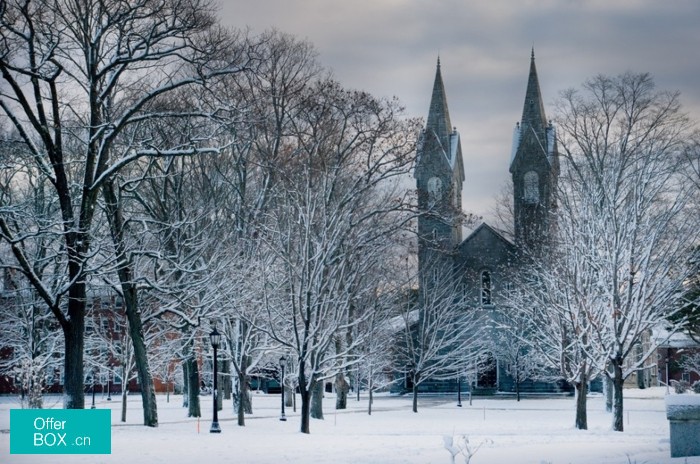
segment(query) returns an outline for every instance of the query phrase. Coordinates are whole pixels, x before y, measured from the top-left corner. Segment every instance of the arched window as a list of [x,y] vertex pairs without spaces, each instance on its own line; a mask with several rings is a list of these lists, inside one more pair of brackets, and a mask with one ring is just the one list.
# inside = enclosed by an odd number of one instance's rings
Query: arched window
[[440,199],[442,195],[442,182],[440,178],[436,177],[433,177],[428,180],[427,188],[429,195],[430,201],[435,201]]
[[490,272],[485,270],[481,274],[481,301],[482,305],[492,305],[492,287],[491,276]]
[[524,176],[523,181],[524,189],[523,198],[525,202],[530,203],[538,203],[540,199],[539,190],[539,178],[537,173],[533,171],[528,171]]

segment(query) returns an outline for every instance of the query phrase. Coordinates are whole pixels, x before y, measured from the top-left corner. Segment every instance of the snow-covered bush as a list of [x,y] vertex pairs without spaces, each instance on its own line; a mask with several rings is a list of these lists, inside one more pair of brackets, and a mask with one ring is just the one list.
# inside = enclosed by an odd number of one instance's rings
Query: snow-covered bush
[[692,386],[694,393],[700,394],[700,380],[695,382],[694,382]]
[[674,389],[675,393],[680,394],[682,394],[686,392],[690,387],[690,385],[688,381],[682,380],[681,381],[671,380],[671,385]]

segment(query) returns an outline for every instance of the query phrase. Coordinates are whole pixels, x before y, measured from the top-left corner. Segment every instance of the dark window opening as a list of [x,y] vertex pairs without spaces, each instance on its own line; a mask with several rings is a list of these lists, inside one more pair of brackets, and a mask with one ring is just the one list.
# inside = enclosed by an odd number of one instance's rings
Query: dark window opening
[[489,271],[483,271],[481,275],[481,299],[482,305],[492,305],[492,287],[491,276]]

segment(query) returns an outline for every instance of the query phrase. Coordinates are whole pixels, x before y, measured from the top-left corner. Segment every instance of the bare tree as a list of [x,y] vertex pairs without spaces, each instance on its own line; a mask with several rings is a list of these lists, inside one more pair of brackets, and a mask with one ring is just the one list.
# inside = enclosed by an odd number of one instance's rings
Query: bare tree
[[[550,249],[550,254],[542,261],[530,260],[529,265],[515,282],[514,290],[509,296],[508,307],[519,308],[528,322],[527,332],[518,335],[512,334],[527,342],[540,363],[576,387],[576,409],[575,426],[579,429],[587,429],[587,384],[600,374],[601,368],[597,361],[603,357],[600,347],[593,343],[593,325],[589,318],[592,308],[600,303],[599,282],[595,269],[589,266],[585,259],[589,244],[580,239],[576,244],[568,244],[561,253],[557,248]],[[557,232],[562,233],[568,229],[559,221]]]
[[524,381],[552,380],[551,367],[547,361],[536,347],[536,339],[537,323],[532,317],[532,313],[521,306],[510,306],[511,298],[506,297],[504,308],[497,311],[491,316],[491,334],[488,341],[488,350],[499,362],[499,366],[503,366],[505,372],[513,379],[517,401],[521,400],[521,386]]
[[3,329],[0,333],[0,346],[4,347],[6,353],[0,360],[0,375],[19,380],[20,393],[28,408],[43,408],[43,393],[45,388],[53,384],[54,373],[60,371],[63,360],[61,355],[63,340],[51,325],[56,322],[47,314],[42,300],[38,298],[32,288],[27,288],[27,283],[14,279],[7,274],[4,278],[3,296],[0,305],[0,325]]
[[429,267],[437,271],[421,277],[428,281],[422,282],[420,296],[417,287],[416,279],[407,264],[405,274],[407,278],[402,288],[403,295],[400,314],[397,318],[398,324],[397,342],[395,356],[395,367],[408,378],[413,397],[412,411],[418,413],[418,393],[420,385],[428,381],[453,380],[469,370],[483,354],[484,339],[478,328],[483,326],[485,321],[482,313],[477,309],[468,307],[464,291],[455,276],[453,266],[428,263]]
[[322,80],[305,86],[302,103],[291,114],[293,131],[283,147],[286,158],[280,160],[277,166],[279,176],[272,210],[261,234],[266,252],[276,259],[266,270],[265,284],[276,297],[268,300],[269,323],[263,329],[298,361],[298,377],[302,403],[301,432],[309,433],[311,393],[318,385],[358,360],[355,349],[362,341],[363,337],[355,337],[348,343],[335,344],[337,336],[343,336],[369,318],[369,310],[356,306],[356,301],[376,286],[368,281],[369,271],[387,250],[386,237],[400,226],[405,200],[394,188],[392,180],[407,173],[412,161],[416,124],[400,120],[400,110],[396,103],[377,100],[364,93],[343,90],[334,81]]
[[514,198],[512,181],[510,181],[505,182],[497,196],[495,205],[492,210],[492,215],[495,221],[495,229],[499,231],[503,236],[513,241],[515,234],[514,230],[515,222],[515,217],[513,199]]
[[685,265],[691,244],[698,243],[697,216],[685,214],[689,201],[698,191],[682,179],[678,154],[688,137],[689,120],[681,111],[677,93],[656,91],[650,75],[628,73],[617,77],[598,76],[586,82],[581,91],[571,90],[563,93],[558,105],[559,144],[566,176],[560,183],[571,202],[563,204],[560,219],[571,223],[564,234],[560,234],[559,256],[579,255],[580,259],[565,259],[566,270],[573,277],[586,279],[592,293],[581,295],[575,303],[575,309],[590,336],[582,341],[581,349],[590,354],[589,361],[612,378],[614,387],[613,430],[623,431],[623,382],[655,351],[654,343],[644,344],[644,353],[638,354],[638,347],[655,326],[665,321],[677,308],[688,269]]
[[[137,2],[75,0],[6,2],[0,13],[0,71],[6,84],[1,89],[0,107],[29,149],[38,172],[48,181],[60,207],[60,219],[54,226],[62,235],[61,257],[65,262],[65,285],[52,289],[35,271],[26,247],[33,238],[14,228],[11,215],[5,211],[0,217],[1,238],[10,246],[16,262],[60,324],[65,340],[65,408],[84,408],[83,364],[85,301],[87,278],[93,271],[90,266],[94,246],[92,233],[99,193],[112,176],[125,166],[144,156],[170,156],[201,151],[198,142],[176,145],[152,145],[149,133],[130,130],[145,121],[186,116],[161,110],[159,103],[176,89],[200,86],[210,77],[239,70],[241,65],[228,63],[219,52],[230,47],[229,37],[215,27],[213,9],[207,1],[141,0]],[[144,408],[145,424],[158,425],[154,406]],[[152,399],[152,388],[148,378],[142,378],[144,405]],[[126,151],[119,151],[119,138],[128,134],[131,140]],[[135,345],[141,345],[137,333],[133,333]]]

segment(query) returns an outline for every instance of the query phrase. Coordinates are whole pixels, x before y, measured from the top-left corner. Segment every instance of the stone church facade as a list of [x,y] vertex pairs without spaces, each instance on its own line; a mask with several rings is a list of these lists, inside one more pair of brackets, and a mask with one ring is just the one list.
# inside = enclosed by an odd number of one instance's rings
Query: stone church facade
[[[428,116],[418,149],[415,177],[421,214],[418,220],[418,256],[421,293],[425,292],[428,286],[440,284],[440,279],[457,279],[456,286],[463,294],[463,301],[467,302],[466,310],[480,310],[486,313],[496,313],[503,302],[503,296],[510,286],[508,273],[526,265],[523,256],[543,252],[552,228],[551,214],[556,207],[555,192],[559,171],[556,133],[551,123],[547,121],[536,68],[533,49],[521,119],[514,128],[513,145],[509,168],[513,185],[513,219],[514,240],[509,239],[489,224],[483,223],[474,229],[466,238],[462,238],[462,186],[465,181],[464,163],[459,132],[451,125],[447,98],[438,61]],[[476,376],[476,388],[489,391],[512,391],[512,381],[496,359]],[[531,383],[530,388],[539,390],[557,387]]]

